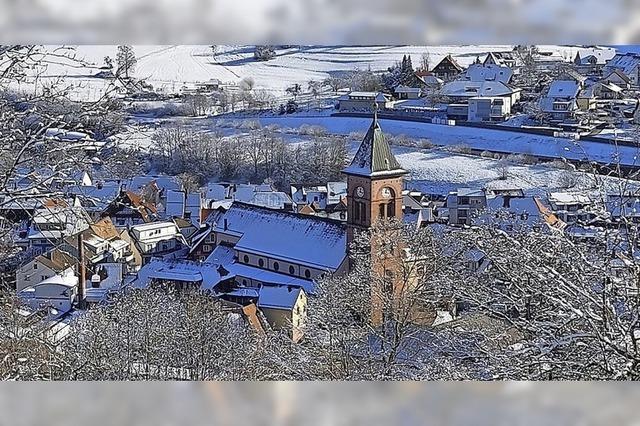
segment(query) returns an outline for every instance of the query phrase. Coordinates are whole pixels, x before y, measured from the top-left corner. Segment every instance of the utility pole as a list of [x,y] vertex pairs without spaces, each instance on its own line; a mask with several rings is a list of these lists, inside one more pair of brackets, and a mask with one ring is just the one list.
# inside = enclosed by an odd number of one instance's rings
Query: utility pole
[[79,309],[86,309],[86,293],[85,284],[86,269],[85,264],[84,253],[83,236],[81,231],[77,236],[78,254],[78,305]]

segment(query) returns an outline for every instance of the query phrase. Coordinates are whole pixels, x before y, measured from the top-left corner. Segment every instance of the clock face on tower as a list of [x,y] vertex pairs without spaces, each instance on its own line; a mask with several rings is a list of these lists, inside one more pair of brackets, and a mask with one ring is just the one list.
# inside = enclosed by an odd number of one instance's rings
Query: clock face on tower
[[392,194],[390,189],[386,187],[382,188],[381,194],[383,198],[391,198]]
[[362,186],[358,186],[355,191],[356,196],[360,198],[363,198],[365,194],[364,188]]

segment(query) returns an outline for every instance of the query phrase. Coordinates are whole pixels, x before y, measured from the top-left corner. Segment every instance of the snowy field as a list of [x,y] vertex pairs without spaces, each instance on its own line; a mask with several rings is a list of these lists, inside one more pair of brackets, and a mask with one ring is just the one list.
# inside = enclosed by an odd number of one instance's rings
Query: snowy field
[[[468,66],[478,57],[482,60],[488,51],[511,50],[511,45],[455,46],[304,46],[278,50],[275,58],[266,62],[254,61],[252,46],[218,46],[219,53],[214,56],[209,46],[133,46],[137,59],[137,65],[134,76],[145,79],[155,87],[169,93],[178,92],[184,83],[202,82],[214,78],[227,82],[237,82],[245,77],[254,78],[256,89],[266,89],[277,95],[283,95],[286,88],[297,82],[305,87],[309,80],[322,80],[330,76],[357,69],[385,70],[399,60],[406,54],[411,55],[414,65],[417,66],[423,53],[429,52],[432,67],[450,53],[461,65]],[[76,46],[75,56],[85,62],[83,66],[60,59],[49,65],[43,72],[40,82],[61,78],[71,86],[71,94],[79,99],[95,99],[101,95],[107,83],[105,80],[92,78],[104,63],[104,56],[116,57],[117,46]],[[557,57],[570,59],[584,49],[574,46],[540,46],[541,51],[552,52]],[[30,85],[22,85],[21,89],[28,89]]]
[[[478,150],[530,155],[553,158],[586,161],[595,161],[601,163],[619,163],[626,166],[636,166],[640,164],[640,153],[638,147],[618,146],[586,141],[574,141],[564,138],[558,138],[498,130],[456,126],[446,126],[427,123],[386,120],[380,121],[384,132],[393,135],[403,135],[418,139],[427,139],[438,146],[464,146]],[[366,131],[370,123],[369,118],[333,117],[320,116],[318,117],[274,116],[258,118],[263,125],[275,124],[283,128],[298,128],[304,125],[318,125],[324,127],[330,133],[346,135],[354,131]]]
[[[569,189],[583,189],[587,190],[597,187],[593,175],[572,169],[561,168],[551,163],[545,163],[532,165],[519,163],[518,161],[505,161],[474,155],[469,155],[452,152],[445,146],[426,149],[401,146],[392,146],[392,150],[400,163],[409,173],[407,180],[412,188],[431,194],[444,195],[460,187],[485,188],[491,189],[506,188],[521,188],[529,195],[543,196],[549,191]],[[348,136],[349,157],[354,155],[365,132],[370,123],[370,119],[359,119],[326,117],[327,120],[338,120],[341,125],[327,126],[329,133]],[[287,143],[303,143],[310,138],[299,133],[300,122],[282,121],[271,118],[261,119],[263,125],[278,124],[276,128]],[[219,128],[208,124],[209,120],[202,120],[195,126],[201,130],[214,128],[227,136],[236,135],[247,135],[247,130],[240,126],[234,127],[228,122],[221,122]],[[388,129],[388,123],[413,124],[405,122],[382,121],[383,132],[389,135],[407,134],[407,132],[393,132]],[[618,179],[600,177],[606,182],[608,189],[613,190]],[[425,138],[425,133],[416,133],[413,137]],[[469,128],[470,131],[481,132],[485,129]],[[503,178],[503,171],[506,167],[506,179]],[[437,145],[437,140],[429,139]],[[309,124],[308,119],[301,122]],[[395,129],[404,130],[403,126]],[[452,127],[438,126],[447,129]]]

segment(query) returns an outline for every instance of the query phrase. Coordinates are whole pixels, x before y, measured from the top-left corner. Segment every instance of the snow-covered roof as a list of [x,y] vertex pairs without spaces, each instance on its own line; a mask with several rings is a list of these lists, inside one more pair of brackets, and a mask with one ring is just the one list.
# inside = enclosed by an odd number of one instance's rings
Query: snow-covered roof
[[580,88],[578,83],[574,80],[554,80],[551,84],[547,93],[547,97],[552,98],[567,98],[571,99],[576,97]]
[[127,189],[137,192],[150,183],[155,181],[156,185],[161,189],[167,190],[181,191],[182,187],[177,178],[172,176],[159,175],[149,175],[145,176],[138,176],[131,178],[127,185]]
[[[220,282],[222,277],[219,270],[219,265],[208,263],[200,263],[183,260],[173,261],[169,261],[157,259],[152,259],[149,263],[145,265],[139,270],[136,279],[130,284],[136,288],[146,288],[152,279],[158,279],[172,281],[183,282],[200,283],[203,289],[210,289]],[[225,274],[224,279],[232,275]]]
[[604,48],[597,46],[596,47],[586,48],[582,48],[578,51],[577,55],[579,55],[581,60],[581,64],[588,64],[592,57],[596,59],[595,63],[599,65],[605,64],[609,60],[615,56],[616,52],[614,48]]
[[628,84],[631,82],[628,76],[624,74],[621,70],[617,69],[612,69],[604,78],[604,80],[609,80],[613,78],[611,77],[617,76],[623,81]]
[[210,254],[206,259],[205,262],[208,263],[220,265],[227,265],[233,263],[235,256],[235,251],[231,248],[224,245],[218,245]]
[[383,102],[390,101],[389,96],[381,92],[372,92],[354,91],[340,97],[340,100],[347,100],[359,98],[360,99],[367,99],[372,101]]
[[262,286],[259,293],[258,303],[258,307],[261,308],[284,309],[289,310],[293,309],[302,289],[298,287],[286,286]]
[[283,192],[255,192],[252,197],[248,202],[255,205],[275,209],[284,209],[286,205],[294,204],[290,196]]
[[172,227],[176,232],[178,231],[177,227],[175,223],[171,221],[164,221],[160,222],[154,222],[142,224],[134,225],[131,229],[135,231],[141,232],[146,231]]
[[499,81],[477,81],[457,80],[445,84],[442,89],[442,95],[454,97],[463,97],[467,98],[481,96],[508,96],[521,89],[512,88]]
[[58,140],[63,141],[88,141],[93,139],[86,133],[74,131],[70,131],[62,129],[56,128],[48,128],[45,132],[45,138]]
[[509,83],[513,75],[513,71],[509,67],[492,64],[483,65],[481,64],[473,64],[465,71],[466,78],[471,81],[499,81],[503,83]]
[[432,74],[428,74],[430,75],[416,75],[417,78],[422,81],[425,85],[430,86],[438,86],[444,83],[444,80],[443,80]]
[[184,215],[185,205],[185,195],[183,191],[168,190],[166,196],[165,215],[170,218],[171,217],[181,217]]
[[42,281],[34,287],[38,287],[38,286],[47,284],[52,285],[50,284],[58,285],[70,288],[74,287],[78,285],[78,278],[74,275],[67,274],[65,275],[57,274],[53,276]]
[[418,95],[421,91],[422,90],[418,87],[411,87],[403,85],[399,85],[394,89],[395,93],[418,93]]
[[116,199],[119,194],[120,188],[120,184],[116,182],[108,182],[98,186],[73,185],[65,187],[65,192],[81,197],[81,202],[87,209],[94,210],[94,209],[101,210],[106,208],[110,202]]
[[333,270],[338,268],[344,260],[347,252],[346,241],[346,228],[340,223],[319,218],[259,207],[238,202],[234,202],[222,219],[217,221],[215,228],[216,232],[233,234],[241,237],[235,246],[236,250],[263,255],[274,258],[301,264],[320,269]]
[[376,97],[378,94],[378,92],[370,92],[358,91],[354,91],[349,93],[349,96],[356,97],[371,97],[372,99]]
[[549,194],[549,202],[557,204],[590,204],[591,202],[590,198],[586,195],[581,193],[567,192],[553,192]]
[[610,60],[606,64],[605,68],[608,70],[618,69],[628,76],[634,72],[634,69],[640,65],[640,55],[633,53],[618,53]]
[[315,287],[313,281],[300,278],[272,271],[263,269],[249,265],[235,262],[230,264],[224,265],[224,268],[229,271],[231,275],[238,277],[244,277],[264,284],[293,286],[303,288],[307,293],[314,294],[315,292]]
[[327,182],[327,204],[333,204],[338,203],[342,197],[347,197],[347,183],[338,181],[339,182]]
[[481,196],[485,196],[485,192],[481,189],[463,187],[457,189],[457,195],[460,196],[476,197]]

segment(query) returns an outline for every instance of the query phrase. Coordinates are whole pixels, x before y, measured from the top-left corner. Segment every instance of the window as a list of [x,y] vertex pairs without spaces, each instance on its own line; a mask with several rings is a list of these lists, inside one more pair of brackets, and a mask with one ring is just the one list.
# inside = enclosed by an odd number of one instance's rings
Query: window
[[34,270],[38,268],[38,267],[37,263],[34,263],[33,268]]
[[380,218],[384,218],[385,216],[385,206],[384,204],[380,204],[379,207],[379,216]]
[[203,246],[203,250],[206,252],[210,251],[211,249],[210,245],[206,244]]
[[308,280],[311,276],[311,271],[308,269],[306,269],[304,275],[305,273],[305,276]]
[[391,201],[393,202],[389,202],[386,206],[387,206],[387,216],[388,218],[392,218],[395,217],[395,202]]
[[242,279],[242,282],[243,286],[247,286],[247,281],[246,279]]
[[263,259],[259,259],[258,262],[259,267],[264,267],[264,261]]
[[273,269],[276,271],[280,270],[279,269],[279,264],[278,262],[274,262],[273,265]]
[[248,255],[245,254],[243,258],[244,263],[249,263],[249,259]]
[[295,272],[295,270],[294,266],[290,265],[292,266],[289,266],[289,272],[292,276]]

